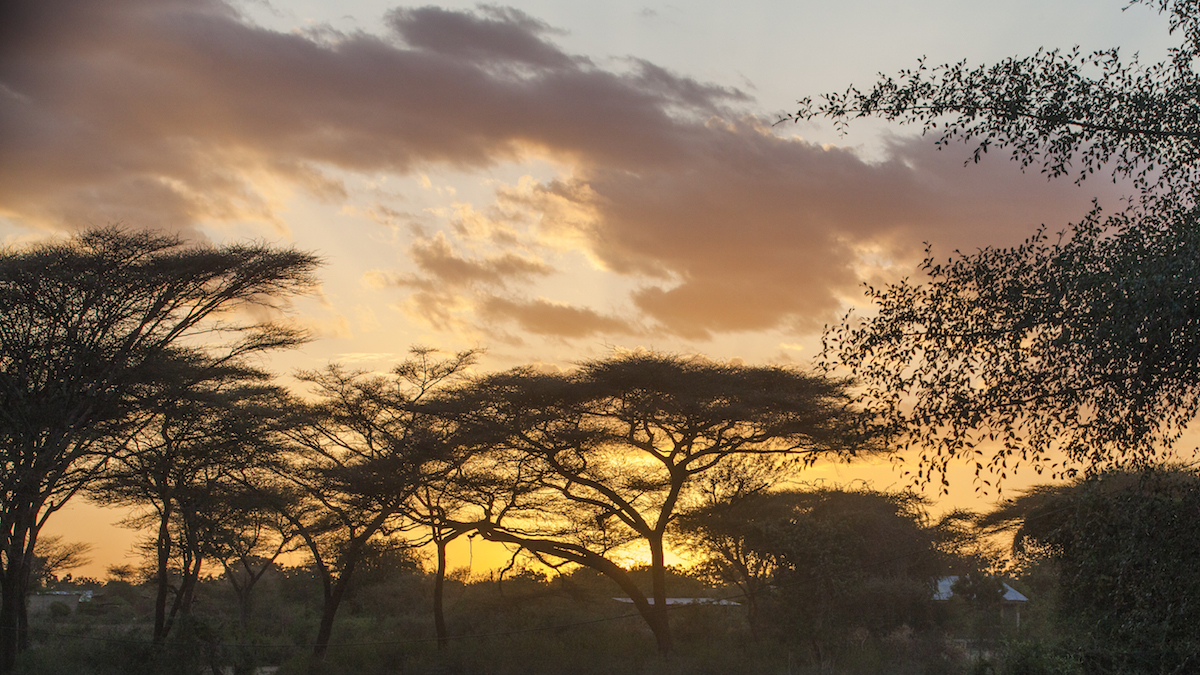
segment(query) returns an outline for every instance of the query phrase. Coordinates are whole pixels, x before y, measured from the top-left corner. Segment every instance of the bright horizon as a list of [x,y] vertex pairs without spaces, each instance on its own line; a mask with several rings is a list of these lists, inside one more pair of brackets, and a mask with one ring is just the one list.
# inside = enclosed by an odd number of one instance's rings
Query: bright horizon
[[[940,258],[987,245],[1015,245],[1043,225],[1056,232],[1086,214],[1093,198],[1113,206],[1123,192],[1105,180],[1049,182],[1000,156],[966,167],[967,145],[938,150],[910,130],[863,120],[841,136],[828,123],[775,124],[802,97],[873,84],[877,73],[965,59],[977,65],[1046,48],[1121,49],[1148,64],[1161,59],[1172,42],[1165,17],[1122,0],[1042,2],[743,2],[735,12],[724,3],[556,2],[529,0],[498,7],[455,2],[421,7],[375,1],[128,0],[109,3],[66,2],[50,16],[26,16],[1,54],[0,236],[11,247],[105,224],[165,230],[219,243],[251,239],[313,251],[325,259],[319,294],[297,302],[292,316],[318,339],[266,364],[281,375],[334,363],[384,371],[416,344],[448,351],[485,347],[480,371],[533,363],[555,368],[636,347],[759,364],[807,365],[819,348],[820,328],[863,301],[861,287],[915,276],[927,241]],[[107,566],[124,563],[137,533],[114,526],[122,514],[76,501],[50,519],[46,534],[96,544],[93,563],[75,574],[102,577]],[[840,485],[866,480],[877,489],[905,487],[907,479],[889,463],[814,466],[803,479]],[[950,492],[933,510],[989,507],[997,495],[978,493],[971,468],[952,468]],[[1005,481],[1006,495],[1044,479],[1027,469]],[[454,567],[469,555],[459,541]]]

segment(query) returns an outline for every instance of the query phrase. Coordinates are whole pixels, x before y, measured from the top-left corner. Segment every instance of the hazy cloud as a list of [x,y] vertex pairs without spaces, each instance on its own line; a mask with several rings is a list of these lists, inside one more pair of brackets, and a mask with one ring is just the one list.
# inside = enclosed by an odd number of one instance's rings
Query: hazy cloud
[[[910,267],[928,240],[941,251],[1020,240],[1042,222],[1057,228],[1086,211],[1088,192],[1020,172],[1004,161],[963,169],[962,152],[935,152],[926,140],[896,140],[882,162],[866,162],[853,151],[810,144],[748,113],[749,99],[738,90],[701,82],[631,57],[610,68],[558,48],[552,27],[516,9],[487,6],[471,13],[432,7],[391,10],[385,17],[388,34],[323,30],[283,33],[252,25],[220,0],[14,0],[0,17],[0,216],[25,225],[68,229],[108,222],[189,231],[200,222],[254,220],[285,228],[279,207],[293,190],[339,203],[349,192],[328,170],[407,173],[435,164],[463,169],[543,157],[569,167],[556,181],[498,189],[494,209],[524,211],[486,239],[462,224],[416,239],[408,251],[417,273],[374,272],[373,282],[406,289],[405,310],[444,331],[511,325],[531,333],[568,338],[653,331],[701,339],[715,332],[787,327],[806,331],[828,320],[865,276],[891,261]],[[557,274],[541,253],[575,246],[598,267],[629,280],[628,317],[525,294],[521,285]],[[395,227],[417,216],[377,205],[364,213]]]
[[493,59],[498,63],[521,63],[542,68],[571,67],[573,60],[541,36],[555,32],[549,25],[517,9],[491,6],[483,6],[478,14],[469,14],[436,7],[424,7],[416,9],[392,9],[386,15],[386,22],[410,46],[470,61],[486,63]]
[[417,241],[410,249],[412,258],[423,272],[441,282],[456,286],[477,282],[502,286],[509,279],[527,279],[532,277],[549,275],[554,271],[552,267],[539,260],[509,252],[501,254],[470,259],[456,255],[444,233],[439,232],[433,238]]
[[625,74],[606,71],[566,54],[544,39],[546,25],[514,9],[487,9],[471,14],[432,8],[393,11],[387,18],[400,40],[358,32],[349,34],[280,33],[248,24],[228,5],[217,0],[17,0],[6,4],[0,72],[0,212],[21,222],[71,228],[119,217],[136,226],[187,228],[199,220],[272,219],[280,198],[261,189],[264,176],[335,198],[343,188],[321,174],[322,165],[358,171],[409,171],[419,163],[442,162],[461,167],[481,166],[542,152],[612,161],[630,158],[657,162],[686,152],[671,132],[679,108],[710,115],[741,94],[669,74],[647,63],[637,63]]
[[514,321],[522,331],[539,335],[568,338],[577,338],[600,334],[615,334],[630,335],[639,332],[625,320],[615,317],[603,315],[591,309],[553,303],[542,299],[519,301],[493,296],[484,301],[479,309],[480,316],[488,320],[497,322]]

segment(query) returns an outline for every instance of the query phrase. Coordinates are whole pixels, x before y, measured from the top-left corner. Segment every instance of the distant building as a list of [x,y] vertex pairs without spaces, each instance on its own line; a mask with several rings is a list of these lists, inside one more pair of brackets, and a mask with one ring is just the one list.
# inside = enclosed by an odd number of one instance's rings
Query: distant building
[[27,608],[30,613],[37,614],[48,612],[51,605],[57,603],[65,605],[74,613],[80,602],[90,602],[93,597],[93,591],[89,590],[82,591],[50,591],[32,594],[28,598]]
[[[1015,614],[1016,627],[1020,627],[1020,611],[1022,606],[1028,602],[1028,598],[1004,582],[1000,582],[1004,591],[1001,601],[1002,617],[1011,611]],[[936,590],[933,596],[934,601],[947,601],[954,596],[953,587],[959,578],[956,574],[938,579]]]
[[[675,597],[665,599],[665,605],[687,605],[692,604],[738,606],[740,603],[730,600],[698,597],[684,598]],[[619,602],[632,604],[633,600],[627,597],[614,597],[613,599]],[[650,605],[656,604],[654,598],[647,598]]]

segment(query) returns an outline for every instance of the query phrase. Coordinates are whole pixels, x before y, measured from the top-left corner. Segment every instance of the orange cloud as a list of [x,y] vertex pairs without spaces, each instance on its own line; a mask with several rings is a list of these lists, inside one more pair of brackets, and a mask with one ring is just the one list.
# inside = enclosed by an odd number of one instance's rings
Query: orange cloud
[[[568,167],[559,179],[520,189],[502,188],[484,213],[502,213],[505,227],[482,234],[465,221],[448,225],[446,234],[417,235],[408,251],[415,273],[377,272],[372,280],[405,288],[407,310],[451,331],[510,325],[535,333],[565,337],[637,333],[634,328],[692,338],[775,327],[810,332],[832,317],[877,261],[914,262],[928,240],[940,251],[1018,241],[1043,222],[1058,227],[1086,211],[1091,192],[1018,172],[1013,165],[993,160],[964,170],[962,152],[936,152],[923,140],[894,140],[882,162],[867,162],[849,149],[826,148],[783,134],[749,112],[750,100],[740,91],[701,82],[634,58],[618,73],[555,45],[553,29],[523,12],[498,6],[462,11],[431,7],[393,10],[384,17],[390,34],[282,33],[249,24],[230,4],[217,0],[12,0],[0,22],[0,215],[18,224],[70,228],[110,222],[194,232],[200,222],[258,220],[281,227],[278,191],[261,188],[270,181],[328,200],[346,200],[347,189],[331,173],[412,173],[436,166],[467,170],[535,156],[553,159]],[[572,247],[623,282],[625,316],[533,299],[531,284],[557,273],[542,257]],[[379,205],[366,213],[402,231],[416,215]]]
[[578,338],[596,335],[633,335],[639,332],[625,320],[615,317],[603,315],[590,309],[554,303],[545,300],[517,301],[493,296],[485,299],[479,310],[480,316],[486,320],[499,323],[508,321],[515,322],[522,331],[539,335],[566,338]]
[[[942,254],[989,244],[1018,242],[1043,223],[1061,226],[1088,211],[1091,193],[1065,182],[1047,182],[1042,176],[1021,174],[1014,165],[997,160],[966,168],[955,152],[940,152],[921,140],[894,140],[889,147],[889,160],[869,163],[848,149],[824,148],[796,138],[780,137],[756,118],[746,117],[731,123],[692,128],[691,157],[669,165],[646,167],[594,166],[524,193],[525,207],[542,214],[545,237],[576,241],[607,270],[647,282],[629,297],[635,307],[660,329],[687,338],[706,338],[713,333],[781,328],[811,333],[840,312],[843,301],[880,262],[894,261],[911,270],[931,241]],[[589,213],[586,220],[554,217],[571,209]],[[1115,202],[1117,187],[1099,186]]]
[[508,279],[527,279],[531,277],[550,275],[554,269],[540,260],[510,252],[481,258],[469,259],[456,255],[444,233],[440,232],[431,239],[419,240],[412,245],[410,252],[412,259],[424,273],[450,285],[459,286],[476,282],[503,286]]

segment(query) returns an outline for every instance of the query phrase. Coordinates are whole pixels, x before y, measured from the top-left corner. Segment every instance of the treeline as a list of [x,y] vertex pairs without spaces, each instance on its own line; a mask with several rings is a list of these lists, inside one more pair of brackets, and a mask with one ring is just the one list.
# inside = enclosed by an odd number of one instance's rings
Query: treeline
[[[732,561],[707,543],[681,542],[708,559],[704,565],[665,569],[667,595],[694,601],[667,606],[676,648],[668,660],[658,656],[651,631],[615,582],[592,569],[576,566],[558,571],[518,563],[508,570],[471,575],[467,569],[455,569],[443,580],[449,642],[440,650],[429,605],[436,576],[428,559],[416,559],[411,548],[377,547],[365,558],[347,589],[325,662],[314,669],[309,651],[322,597],[320,577],[311,566],[272,566],[255,586],[253,606],[245,625],[236,616],[241,605],[234,578],[223,575],[199,581],[194,605],[165,643],[152,646],[146,638],[152,618],[154,580],[150,569],[102,584],[81,578],[49,584],[57,590],[96,589],[93,599],[68,613],[66,607],[34,615],[34,649],[21,656],[19,672],[146,673],[204,671],[215,665],[250,673],[263,666],[281,666],[281,673],[564,673],[728,673],[831,672],[925,672],[931,664],[946,672],[969,672],[973,656],[954,640],[993,644],[1017,630],[1012,616],[1000,617],[999,607],[971,599],[933,600],[928,576],[944,570],[940,545],[954,546],[955,528],[929,521],[920,501],[909,495],[857,490],[784,491],[730,506],[720,528],[726,541],[738,538],[746,555],[764,563],[755,570],[765,584],[755,592],[753,610],[741,586],[729,582]],[[651,588],[653,573],[648,565],[632,565],[625,571],[641,589]],[[754,533],[766,529],[782,535],[763,542]],[[761,516],[735,523],[752,512]]]
[[[1200,479],[1193,470],[1161,469],[1139,473],[1117,473],[1032,490],[981,517],[956,511],[934,520],[924,500],[910,493],[811,488],[756,493],[685,513],[671,542],[692,554],[695,565],[665,569],[666,594],[692,602],[667,605],[677,650],[666,660],[657,655],[649,625],[623,599],[624,589],[600,572],[580,566],[557,570],[523,564],[478,575],[463,567],[439,577],[428,558],[407,545],[372,544],[347,586],[325,661],[315,661],[310,653],[324,595],[321,573],[312,565],[263,567],[248,606],[243,571],[229,568],[194,585],[194,603],[166,641],[152,645],[155,569],[120,570],[107,582],[46,577],[49,589],[95,591],[94,599],[73,610],[61,606],[34,616],[33,647],[20,658],[17,672],[146,673],[204,672],[220,666],[251,674],[264,666],[281,666],[280,673],[638,673],[1131,673],[1188,672],[1196,662],[1197,585],[1190,572],[1197,557],[1195,530],[1200,515]],[[429,604],[438,583],[447,602],[443,626],[447,640],[439,641]],[[649,565],[629,565],[624,571],[638,588],[649,590],[655,575]],[[1010,554],[988,545],[981,535],[1007,529],[1016,533]],[[998,572],[1032,600],[1020,607],[1005,602]],[[958,576],[949,598],[935,599],[932,581],[950,572]]]
[[[256,364],[265,352],[302,345],[307,336],[278,321],[289,298],[315,284],[315,256],[257,246],[204,247],[150,234],[107,229],[87,232],[64,242],[6,251],[0,259],[0,437],[6,464],[0,479],[0,672],[36,667],[76,634],[31,631],[27,599],[45,565],[37,541],[48,519],[73,497],[135,509],[133,525],[149,533],[139,612],[95,635],[115,664],[114,645],[133,645],[167,673],[257,662],[218,646],[264,644],[254,611],[265,586],[300,589],[309,635],[278,644],[307,645],[306,669],[339,669],[327,659],[346,603],[386,577],[423,590],[377,616],[426,608],[433,643],[446,653],[465,612],[447,616],[446,593],[463,585],[448,578],[446,547],[461,536],[505,544],[518,560],[555,572],[552,580],[524,580],[541,597],[571,596],[569,580],[590,574],[609,586],[550,613],[537,630],[612,619],[612,597],[627,597],[659,667],[680,664],[681,607],[672,605],[668,547],[687,548],[695,559],[693,595],[724,595],[741,604],[739,613],[719,604],[685,610],[717,620],[709,642],[692,635],[686,649],[745,644],[764,654],[786,653],[788,667],[835,667],[874,649],[918,670],[997,658],[993,616],[953,650],[953,624],[932,596],[935,578],[959,575],[958,596],[981,616],[998,611],[1002,587],[988,575],[1000,565],[979,539],[989,529],[1018,527],[1021,550],[1061,566],[1062,589],[1095,589],[1069,575],[1111,575],[1113,560],[1070,557],[1102,540],[1090,530],[1028,528],[1030,496],[982,524],[963,512],[932,521],[918,496],[861,491],[778,489],[819,459],[847,460],[879,451],[842,380],[782,367],[757,367],[655,353],[622,353],[561,373],[522,368],[486,375],[472,373],[476,352],[444,357],[421,347],[385,375],[333,366],[297,375],[305,390],[289,392]],[[1096,605],[1063,602],[1062,632],[1028,663],[1123,668],[1150,647],[1124,622],[1093,621],[1089,653],[1069,628],[1078,616],[1104,617]],[[214,605],[214,585],[225,589],[226,621],[198,620],[198,605]],[[1181,634],[1159,620],[1152,601],[1144,606],[1144,630],[1175,641]],[[299,552],[309,563],[284,574],[275,563],[285,554]],[[431,550],[432,573],[418,573],[412,561],[417,548]],[[366,638],[340,642],[375,642],[383,624],[370,624]],[[1170,657],[1190,664],[1189,641]],[[488,598],[493,586],[471,586],[475,597]],[[491,617],[486,601],[468,611]],[[582,652],[605,649],[583,639]],[[765,656],[764,672],[780,665]]]
[[[303,548],[322,584],[322,608],[312,656],[323,659],[340,604],[364,556],[381,541],[432,544],[438,555],[437,624],[444,639],[440,593],[446,543],[467,533],[515,547],[552,565],[577,564],[599,571],[621,586],[652,631],[660,654],[673,651],[664,584],[666,538],[678,513],[707,490],[712,500],[743,488],[735,464],[769,468],[862,452],[844,383],[790,369],[741,366],[658,354],[619,355],[564,374],[519,369],[483,377],[462,377],[476,355],[468,351],[444,360],[421,348],[386,376],[352,372],[335,365],[299,377],[312,388],[301,398],[286,391],[255,365],[255,356],[302,343],[306,336],[279,323],[242,323],[314,283],[312,255],[259,247],[197,247],[154,235],[109,229],[88,232],[64,242],[11,251],[3,259],[4,445],[11,459],[3,511],[5,564],[0,620],[0,667],[11,670],[16,652],[28,646],[25,602],[38,534],[49,516],[75,495],[145,511],[157,581],[152,642],[162,644],[189,609],[205,563],[242,568],[246,597],[265,567],[286,550]],[[631,547],[649,554],[652,580],[649,593],[638,587],[619,563]]]

